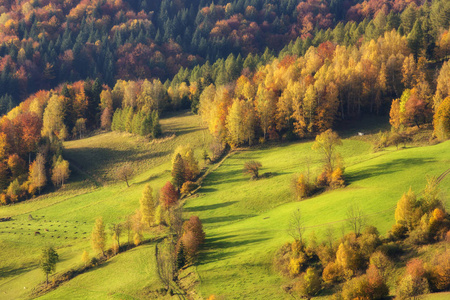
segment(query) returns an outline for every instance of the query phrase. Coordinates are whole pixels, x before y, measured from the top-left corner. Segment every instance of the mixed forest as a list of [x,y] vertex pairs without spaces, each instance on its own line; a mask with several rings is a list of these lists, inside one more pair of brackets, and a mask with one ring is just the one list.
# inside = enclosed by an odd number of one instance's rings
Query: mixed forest
[[[366,142],[371,144],[372,158],[402,146],[444,145],[450,137],[450,2],[445,0],[189,0],[96,0],[68,1],[40,0],[20,1],[0,0],[0,206],[9,208],[66,193],[73,176],[84,176],[99,188],[106,189],[114,186],[112,182],[100,180],[92,166],[86,165],[71,145],[78,143],[88,150],[93,139],[105,135],[119,144],[130,139],[161,151],[145,157],[153,168],[170,168],[139,182],[145,184],[137,207],[121,216],[125,221],[113,220],[105,214],[113,242],[110,249],[106,244],[105,224],[101,215],[93,216],[92,248],[97,256],[83,252],[83,266],[72,269],[50,285],[48,276],[54,272],[59,257],[54,248],[45,248],[40,265],[47,278],[32,295],[42,296],[74,277],[107,262],[120,253],[154,242],[157,273],[163,287],[152,296],[172,295],[180,289],[194,298],[198,296],[193,287],[183,288],[183,273],[196,273],[209,248],[208,231],[218,230],[202,220],[209,217],[191,207],[191,201],[217,189],[201,187],[242,151],[253,151],[295,143],[308,146],[301,172],[282,184],[285,201],[307,202],[346,188],[359,181],[347,167],[347,159],[355,160],[347,145],[353,141],[339,136],[351,124],[364,124],[365,118],[376,118],[380,132],[367,135]],[[446,172],[420,178],[428,184],[419,192],[418,181],[396,201],[395,224],[383,227],[383,231],[367,224],[361,206],[352,206],[344,213],[351,232],[336,238],[329,231],[324,242],[305,236],[304,213],[297,209],[289,213],[288,235],[295,241],[270,247],[274,268],[286,296],[332,296],[336,299],[382,299],[392,294],[402,300],[424,293],[450,290],[450,254],[440,246],[427,263],[413,257],[417,247],[432,247],[449,243],[450,217],[438,183],[446,178]],[[142,166],[118,155],[123,149],[117,148],[94,158],[101,162],[108,154],[118,160],[110,164],[115,181],[125,181],[128,189],[133,189]],[[280,175],[272,171],[261,173],[267,166],[251,156],[240,165],[254,184],[275,179]],[[202,124],[203,141],[182,139],[194,133],[177,124],[177,116],[184,116],[187,112]],[[202,283],[203,298],[216,294],[207,283]],[[404,273],[403,279],[392,280],[399,269]],[[399,267],[399,257],[409,260],[406,266]],[[96,147],[107,151],[109,147],[93,142]],[[127,232],[127,243],[118,241]]]

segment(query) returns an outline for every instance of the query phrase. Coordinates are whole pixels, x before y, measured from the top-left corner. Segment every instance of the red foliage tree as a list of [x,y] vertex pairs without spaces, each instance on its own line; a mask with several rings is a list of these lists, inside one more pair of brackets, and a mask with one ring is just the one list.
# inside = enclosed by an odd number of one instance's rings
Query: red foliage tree
[[175,205],[176,204],[179,197],[179,194],[177,190],[172,184],[172,183],[168,181],[163,187],[160,192],[160,196],[159,200],[161,205],[166,209],[171,207]]

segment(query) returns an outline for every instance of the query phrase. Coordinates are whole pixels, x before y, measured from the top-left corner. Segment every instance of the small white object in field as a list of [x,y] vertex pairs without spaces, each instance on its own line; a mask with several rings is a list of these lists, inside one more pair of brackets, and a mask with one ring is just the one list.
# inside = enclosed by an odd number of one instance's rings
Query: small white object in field
[[365,134],[362,132],[358,132],[358,136],[363,136]]

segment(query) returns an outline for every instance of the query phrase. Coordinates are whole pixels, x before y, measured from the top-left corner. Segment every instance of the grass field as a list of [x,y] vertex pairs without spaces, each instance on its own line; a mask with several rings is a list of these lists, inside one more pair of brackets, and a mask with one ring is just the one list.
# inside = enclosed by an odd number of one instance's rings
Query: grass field
[[[185,216],[198,215],[203,222],[207,238],[196,269],[200,280],[196,288],[200,296],[205,298],[212,294],[230,299],[284,299],[289,296],[280,288],[287,281],[277,274],[272,263],[274,252],[284,243],[291,240],[286,231],[290,214],[299,207],[307,227],[306,237],[312,232],[320,239],[325,228],[333,227],[336,238],[341,237],[348,206],[357,203],[369,216],[369,223],[377,226],[381,233],[385,233],[394,222],[394,206],[403,192],[410,187],[419,192],[426,184],[425,175],[438,175],[450,166],[450,142],[433,146],[398,150],[390,148],[378,153],[372,153],[370,144],[361,138],[352,138],[353,134],[347,134],[343,146],[338,148],[345,160],[348,187],[328,192],[300,202],[294,200],[290,186],[294,175],[309,169],[312,174],[318,173],[321,163],[320,155],[311,150],[311,141],[273,145],[269,144],[232,154],[218,169],[208,175],[197,195],[187,199],[184,210]],[[120,221],[139,207],[139,200],[144,184],[150,183],[156,192],[170,178],[171,158],[174,149],[180,144],[190,143],[199,157],[211,138],[201,127],[199,117],[187,113],[160,120],[167,137],[157,142],[149,142],[141,138],[121,133],[104,133],[85,139],[67,142],[64,156],[69,159],[74,167],[70,183],[60,190],[14,206],[0,207],[0,217],[13,216],[13,221],[0,223],[0,299],[27,299],[31,289],[45,279],[38,267],[38,258],[43,247],[50,244],[56,247],[61,259],[57,267],[57,273],[81,264],[82,250],[92,252],[89,239],[95,218],[102,215],[106,224]],[[45,299],[144,299],[156,297],[151,291],[161,286],[155,272],[154,244],[149,243],[116,256],[105,264],[76,277],[40,298]],[[262,173],[271,172],[271,177],[252,182],[241,172],[244,162],[251,159],[260,160],[263,165]],[[114,182],[114,169],[129,160],[137,171],[129,189],[123,182]],[[442,190],[450,196],[450,175],[441,184]]]
[[[207,238],[204,252],[199,259],[198,273],[202,279],[198,289],[204,298],[212,294],[223,296],[227,299],[260,299],[264,298],[281,299],[288,297],[281,289],[283,281],[273,269],[272,262],[275,251],[284,243],[292,239],[287,235],[288,219],[293,210],[300,209],[306,227],[315,227],[307,229],[306,237],[313,231],[319,239],[323,230],[330,226],[334,229],[336,239],[342,235],[342,228],[348,207],[353,204],[358,204],[369,216],[369,223],[377,226],[381,233],[386,233],[394,221],[394,207],[401,195],[411,187],[417,192],[425,186],[427,175],[439,175],[450,166],[450,142],[433,146],[400,150],[389,149],[383,152],[371,154],[369,145],[364,142],[350,139],[345,141],[340,150],[346,161],[346,172],[349,184],[346,188],[322,194],[316,197],[300,202],[292,201],[290,183],[294,174],[305,170],[304,155],[312,155],[309,151],[312,143],[302,143],[244,152],[233,155],[215,172],[208,177],[199,192],[200,196],[188,201],[185,207],[185,211],[199,216],[205,227]],[[272,172],[274,177],[257,181],[250,181],[242,173],[243,162],[254,158],[262,162],[264,172]],[[450,189],[450,178],[446,178],[441,184],[441,189],[449,195]],[[313,167],[319,164],[319,156],[311,156],[309,160]]]
[[[120,133],[105,133],[85,139],[68,142],[64,155],[78,166],[73,170],[70,182],[62,189],[50,194],[12,206],[0,207],[0,217],[12,216],[14,220],[0,223],[0,299],[20,299],[27,298],[32,288],[44,280],[44,276],[38,267],[38,259],[42,248],[48,245],[55,246],[60,256],[60,261],[57,266],[57,272],[61,272],[70,268],[81,264],[81,255],[84,250],[92,252],[89,238],[95,219],[99,216],[103,216],[105,223],[119,222],[139,208],[139,199],[145,183],[150,183],[155,191],[159,190],[166,181],[170,179],[170,158],[177,145],[189,143],[198,153],[209,144],[210,138],[200,126],[199,117],[186,113],[179,116],[161,120],[163,130],[174,136],[157,142],[146,142],[140,138]],[[113,283],[123,281],[117,276],[127,277],[127,272],[120,273],[115,266],[121,268],[142,255],[144,260],[151,260],[153,250],[149,245],[115,257],[110,263],[82,275],[74,280],[86,280],[95,287],[96,281],[91,278],[98,278],[98,285],[103,285],[102,280]],[[124,182],[115,182],[105,174],[113,174],[116,167],[125,161],[128,157],[136,159],[136,175],[131,181],[131,187],[127,188]],[[94,293],[89,289],[79,289],[78,294],[71,296],[82,299],[91,298],[103,299],[117,293],[118,297],[124,299],[130,290],[122,289],[119,284],[115,293],[107,287]],[[129,282],[134,279],[139,288],[133,292],[134,297],[143,298],[147,297],[139,294],[154,277],[147,274],[143,266],[134,275],[130,274]],[[122,159],[92,151],[100,145],[111,150],[105,152],[123,155]],[[65,293],[66,286],[62,286],[56,292],[58,298]],[[72,295],[75,285],[67,284],[67,293]],[[154,153],[164,153],[164,155],[154,155]],[[98,177],[100,185],[95,183]],[[38,230],[41,234],[35,235]],[[143,283],[144,277],[148,280]]]

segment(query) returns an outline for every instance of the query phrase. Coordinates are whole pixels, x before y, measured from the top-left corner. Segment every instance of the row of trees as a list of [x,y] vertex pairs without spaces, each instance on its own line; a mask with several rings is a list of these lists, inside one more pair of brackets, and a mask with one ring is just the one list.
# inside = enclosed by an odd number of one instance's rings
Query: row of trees
[[424,102],[431,97],[431,88],[425,77],[425,70],[422,63],[415,63],[414,58],[407,46],[407,40],[397,32],[393,31],[385,34],[376,41],[372,40],[357,47],[343,47],[327,41],[316,48],[311,46],[303,57],[286,56],[259,68],[253,76],[240,76],[233,85],[217,86],[211,85],[205,88],[199,98],[199,112],[213,135],[223,142],[227,142],[233,146],[254,143],[260,137],[265,139],[283,137],[288,138],[296,135],[301,137],[313,135],[331,128],[335,120],[358,116],[365,112],[381,112],[390,106],[390,100],[408,87],[420,86],[422,95],[427,97]]
[[448,262],[450,252],[446,251],[436,254],[434,259],[427,266],[419,259],[414,258],[408,262],[405,274],[397,281],[393,278],[395,261],[399,259],[399,254],[409,247],[441,241],[450,241],[450,218],[443,207],[439,194],[438,181],[434,178],[430,178],[426,187],[419,198],[411,191],[405,193],[399,201],[395,213],[396,223],[386,238],[381,237],[375,227],[371,226],[365,227],[365,215],[359,207],[350,207],[347,216],[347,220],[352,232],[344,236],[339,241],[334,241],[334,233],[330,227],[326,232],[326,240],[319,245],[313,234],[307,243],[303,233],[304,229],[299,210],[293,213],[289,227],[289,232],[296,241],[284,245],[277,253],[276,262],[283,274],[295,278],[292,290],[307,296],[314,296],[322,290],[331,288],[334,284],[343,282],[342,291],[338,296],[339,299],[354,299],[360,297],[364,297],[368,299],[382,299],[389,294],[388,283],[397,284],[396,292],[398,299],[407,299],[431,291],[441,291],[450,288],[450,281],[447,275],[450,270]]

